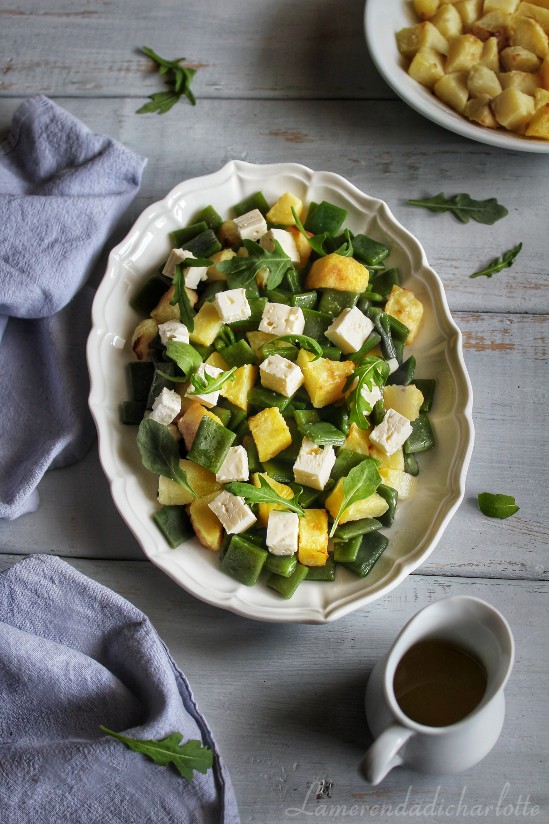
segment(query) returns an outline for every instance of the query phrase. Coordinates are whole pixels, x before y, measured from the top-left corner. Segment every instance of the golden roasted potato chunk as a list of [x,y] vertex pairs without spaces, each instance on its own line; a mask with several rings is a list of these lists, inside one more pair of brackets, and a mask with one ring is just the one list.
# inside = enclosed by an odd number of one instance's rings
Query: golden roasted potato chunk
[[520,132],[524,132],[529,122],[534,114],[534,98],[514,88],[507,88],[499,95],[492,100],[492,109],[495,117],[499,124],[510,130]]
[[214,551],[220,551],[222,544],[224,531],[222,525],[217,517],[209,507],[208,504],[218,496],[218,491],[201,498],[197,498],[189,505],[189,514],[192,526],[197,537],[202,545]]
[[536,111],[529,123],[525,133],[527,137],[549,139],[549,103],[547,103]]
[[470,120],[486,128],[498,129],[499,125],[494,116],[490,104],[492,99],[487,95],[482,95],[472,98],[468,101],[463,111],[464,116]]
[[401,54],[408,59],[412,59],[419,50],[423,48],[432,48],[444,55],[448,52],[448,43],[446,39],[436,27],[429,20],[410,27],[402,29],[396,34],[397,46]]
[[413,58],[408,69],[408,74],[415,80],[427,88],[432,89],[435,85],[444,75],[444,63],[443,56],[431,48],[421,48]]
[[324,566],[328,558],[328,515],[325,509],[304,509],[304,516],[299,518],[298,562],[306,566]]
[[291,193],[285,192],[269,210],[266,215],[266,219],[269,223],[287,226],[295,226],[295,221],[292,212],[292,206],[300,220],[303,209],[303,203],[298,197]]
[[541,60],[532,52],[520,46],[510,46],[500,51],[500,57],[501,65],[504,71],[512,71],[537,72],[541,66]]
[[290,431],[279,409],[274,407],[264,409],[249,419],[248,423],[258,451],[259,459],[262,462],[270,460],[283,450],[291,445],[292,439]]
[[306,289],[328,288],[342,291],[359,292],[365,291],[369,282],[369,271],[365,266],[353,258],[340,255],[336,253],[331,253],[314,261],[306,277],[305,283]]
[[467,71],[479,62],[482,53],[483,45],[482,40],[472,34],[468,33],[456,37],[450,42],[446,64],[446,73],[450,73],[460,71]]
[[459,113],[463,113],[464,109],[469,97],[469,92],[467,83],[468,71],[447,73],[434,85],[434,92],[437,97]]
[[467,79],[467,87],[471,95],[475,97],[486,95],[491,98],[502,92],[502,86],[496,73],[485,66],[478,64],[469,71]]
[[423,304],[419,301],[411,290],[402,288],[394,284],[385,307],[385,312],[395,318],[409,328],[409,334],[405,343],[411,344],[417,336],[423,315]]
[[315,359],[313,354],[301,348],[298,355],[297,364],[303,372],[305,388],[311,400],[312,405],[316,408],[320,408],[344,399],[344,387],[348,377],[353,373],[355,367],[351,361],[345,361],[339,362],[324,358]]
[[132,349],[138,360],[149,360],[151,356],[151,344],[158,334],[158,324],[154,319],[149,318],[140,322],[134,331],[132,337]]

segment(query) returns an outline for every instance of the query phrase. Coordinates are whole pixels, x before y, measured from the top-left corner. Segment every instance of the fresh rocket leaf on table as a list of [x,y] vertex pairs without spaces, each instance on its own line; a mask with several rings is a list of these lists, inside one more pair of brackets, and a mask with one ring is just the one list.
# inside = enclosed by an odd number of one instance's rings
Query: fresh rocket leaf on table
[[188,395],[205,394],[209,394],[220,390],[227,381],[234,381],[234,377],[237,367],[235,366],[228,370],[223,372],[217,376],[213,376],[206,373],[204,375],[192,374],[190,380],[194,390],[189,390]]
[[181,469],[179,462],[180,458],[178,445],[166,426],[150,418],[146,418],[140,423],[137,438],[137,443],[143,465],[154,473],[169,478],[194,495],[194,491],[188,482],[186,473]]
[[183,737],[181,733],[175,732],[162,739],[144,739],[132,738],[112,731],[100,724],[100,729],[105,733],[120,741],[132,750],[144,754],[160,766],[167,766],[171,764],[176,768],[180,775],[188,781],[192,781],[194,769],[203,774],[213,766],[213,754],[210,748],[203,746],[200,741],[191,739],[182,744],[181,743]]
[[352,469],[342,482],[343,498],[342,502],[328,536],[332,537],[336,529],[340,519],[347,508],[351,506],[354,502],[365,499],[374,493],[381,482],[381,477],[378,472],[376,462],[371,458],[366,458]]
[[361,364],[347,380],[347,384],[352,385],[356,380],[356,386],[349,395],[347,399],[350,411],[349,419],[350,423],[354,423],[361,429],[369,429],[367,417],[373,411],[371,406],[362,393],[364,387],[372,392],[374,385],[381,387],[385,384],[389,374],[389,368],[386,361],[375,356],[366,356]]
[[477,498],[479,508],[484,515],[501,519],[507,518],[519,511],[519,507],[516,505],[514,497],[506,495],[490,493],[479,493]]
[[227,275],[230,288],[244,287],[253,280],[262,269],[267,269],[269,273],[266,285],[267,290],[273,290],[280,284],[287,271],[294,268],[291,259],[284,252],[278,241],[274,241],[274,251],[270,252],[262,247],[256,241],[244,240],[243,244],[248,252],[248,257],[233,256],[233,258],[217,263],[216,268]]
[[144,46],[140,50],[152,60],[159,67],[159,73],[164,79],[169,91],[154,93],[150,97],[150,102],[143,105],[136,113],[152,113],[163,114],[170,110],[184,95],[192,105],[196,105],[196,100],[190,86],[197,69],[181,66],[181,61],[185,60],[184,56],[171,61],[161,57],[148,47]]
[[476,278],[481,276],[485,276],[491,278],[493,274],[501,271],[506,268],[511,267],[522,248],[522,243],[520,243],[506,252],[501,256],[491,261],[485,269],[480,270],[469,276],[471,278]]
[[276,504],[296,513],[302,517],[304,512],[298,501],[302,490],[299,486],[294,496],[290,499],[285,499],[271,487],[262,475],[259,475],[260,488],[256,487],[251,484],[242,482],[233,482],[226,484],[225,489],[236,496],[241,497],[252,504],[259,503]]
[[310,352],[315,356],[314,361],[323,355],[323,350],[319,343],[309,336],[294,334],[288,334],[275,337],[261,346],[259,350],[261,357],[267,357],[274,354],[279,354],[285,357],[292,356],[292,351],[287,347],[281,347],[276,345],[278,341],[288,342],[292,347],[293,350],[300,348]]
[[461,223],[467,223],[471,220],[484,224],[491,225],[507,215],[509,211],[494,198],[483,200],[475,200],[465,193],[460,193],[448,198],[442,192],[433,197],[422,199],[410,199],[406,202],[410,205],[423,207],[435,212],[451,212]]

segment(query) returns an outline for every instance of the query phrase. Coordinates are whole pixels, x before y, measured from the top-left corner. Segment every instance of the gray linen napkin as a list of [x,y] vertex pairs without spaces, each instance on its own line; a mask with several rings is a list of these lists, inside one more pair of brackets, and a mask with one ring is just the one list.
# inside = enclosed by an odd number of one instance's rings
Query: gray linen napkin
[[[238,824],[239,819],[231,783],[208,726],[198,710],[188,683],[145,615],[115,593],[79,573],[62,560],[49,556],[31,556],[0,575],[0,788],[0,821],[4,824],[214,824]],[[215,765],[204,775],[197,772],[189,783],[171,767],[160,766],[101,732],[99,724],[133,737],[158,739],[176,731],[213,749]]]
[[89,329],[92,289],[83,286],[113,228],[139,188],[145,160],[114,140],[95,133],[44,95],[24,102],[14,114],[10,136],[0,147],[0,441],[0,518],[15,518],[38,507],[37,485],[47,468],[66,465],[83,456],[93,441],[94,429],[86,404],[89,388],[84,346]]

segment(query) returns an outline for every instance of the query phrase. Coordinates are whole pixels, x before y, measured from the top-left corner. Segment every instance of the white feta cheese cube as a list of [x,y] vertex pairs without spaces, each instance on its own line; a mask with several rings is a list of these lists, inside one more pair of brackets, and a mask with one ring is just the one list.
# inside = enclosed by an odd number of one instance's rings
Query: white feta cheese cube
[[370,441],[388,455],[392,455],[401,447],[408,438],[412,432],[412,426],[409,420],[404,416],[395,410],[390,408],[387,411],[383,421],[379,424],[370,432],[369,437]]
[[276,336],[291,334],[302,334],[305,326],[305,319],[301,307],[291,307],[283,304],[267,302],[264,308],[261,321],[258,327],[260,331],[272,334]]
[[305,485],[319,490],[323,490],[327,482],[336,459],[335,451],[332,446],[320,447],[304,436],[299,453],[293,467],[294,477],[296,483]]
[[238,217],[233,219],[242,240],[251,240],[258,241],[267,231],[267,225],[264,217],[258,209],[254,209]]
[[346,354],[358,351],[367,338],[370,334],[374,327],[373,322],[368,318],[355,306],[353,307],[344,309],[341,313],[331,324],[325,332],[326,337]]
[[260,246],[270,252],[274,252],[275,248],[275,240],[279,243],[282,250],[290,259],[294,263],[300,263],[300,257],[295,240],[291,233],[283,229],[278,229],[274,228],[266,232],[260,239]]
[[[196,256],[192,252],[180,248],[171,250],[169,257],[162,271],[163,274],[173,278],[175,274],[175,267],[190,258],[196,260]],[[185,286],[191,289],[195,289],[201,281],[206,280],[207,276],[208,267],[186,267],[183,271]]]
[[365,384],[361,390],[361,395],[370,406],[370,411],[372,410],[376,402],[382,399],[383,396],[381,388],[377,384],[373,383],[371,391]]
[[262,385],[266,388],[279,393],[287,397],[291,397],[303,383],[304,379],[303,373],[299,366],[291,361],[277,354],[267,357],[260,365],[260,376]]
[[389,368],[389,374],[391,374],[395,372],[399,367],[399,363],[397,359],[396,358],[392,358],[388,360],[387,359],[387,363]]
[[153,403],[152,410],[149,417],[159,423],[168,426],[174,419],[181,411],[181,398],[178,393],[170,389],[164,388],[155,399]]
[[249,473],[248,456],[246,450],[243,446],[230,447],[226,457],[222,465],[216,474],[216,479],[218,483],[224,483],[249,481]]
[[[195,393],[192,382],[186,393],[186,397],[189,397],[197,401],[207,408],[211,408],[217,404],[220,390],[208,393]],[[216,377],[221,374],[223,370],[213,366],[205,364],[201,364],[198,368],[196,372],[197,375],[203,378],[207,376]]]
[[214,304],[221,319],[225,323],[230,323],[249,318],[252,313],[244,288],[237,288],[219,292],[215,295]]
[[171,320],[159,325],[158,328],[162,344],[165,345],[170,341],[189,343],[189,333],[187,327],[179,321],[175,320]]
[[250,528],[257,521],[251,509],[244,503],[244,499],[234,495],[224,490],[212,501],[208,505],[217,517],[228,534],[238,534]]
[[267,526],[267,530],[266,543],[269,550],[273,555],[282,556],[292,555],[297,551],[298,547],[299,518],[296,513],[283,511],[272,510],[269,514]]

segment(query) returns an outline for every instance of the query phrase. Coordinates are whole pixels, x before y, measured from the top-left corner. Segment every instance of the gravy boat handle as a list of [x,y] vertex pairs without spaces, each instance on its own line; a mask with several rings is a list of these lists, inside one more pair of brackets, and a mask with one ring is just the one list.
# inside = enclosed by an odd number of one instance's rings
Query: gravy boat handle
[[368,782],[373,785],[378,785],[393,768],[403,763],[399,753],[402,747],[415,732],[398,724],[393,724],[382,733],[373,743],[367,751],[361,763],[361,771]]

